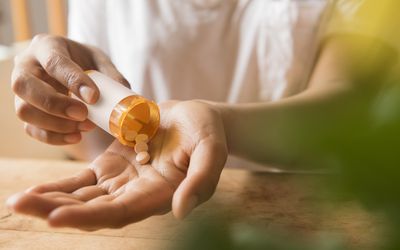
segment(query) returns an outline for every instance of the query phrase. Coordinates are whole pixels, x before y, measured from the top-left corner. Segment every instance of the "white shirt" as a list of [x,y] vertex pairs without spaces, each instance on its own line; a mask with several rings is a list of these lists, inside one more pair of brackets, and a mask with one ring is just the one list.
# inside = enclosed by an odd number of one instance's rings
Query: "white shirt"
[[[69,37],[80,42],[97,46],[105,51],[132,85],[135,91],[159,102],[170,99],[204,99],[229,102],[247,102],[272,101],[299,93],[307,87],[307,82],[315,57],[320,38],[335,33],[358,33],[375,36],[398,48],[397,25],[386,25],[398,21],[397,17],[392,18],[387,12],[398,7],[395,1],[382,3],[372,0],[83,0],[69,0]],[[335,19],[332,25],[325,25],[325,31],[320,33],[322,20],[328,21],[332,15]]]
[[[325,12],[333,7],[328,0],[133,0],[70,0],[69,11],[69,37],[80,42],[97,46],[104,50],[131,84],[134,91],[158,102],[170,99],[204,99],[234,103],[272,101],[299,93],[307,87],[307,82],[315,57],[318,41],[318,31]],[[341,6],[348,17],[363,0],[342,1],[347,3]]]
[[327,4],[326,0],[202,0],[134,0],[130,1],[118,0],[70,0],[69,35],[72,39],[97,46],[106,51],[118,68],[131,83],[133,90],[157,101],[172,99],[204,99],[229,102],[254,102],[275,100],[298,93],[306,87],[307,76],[314,58],[316,36],[322,14]]

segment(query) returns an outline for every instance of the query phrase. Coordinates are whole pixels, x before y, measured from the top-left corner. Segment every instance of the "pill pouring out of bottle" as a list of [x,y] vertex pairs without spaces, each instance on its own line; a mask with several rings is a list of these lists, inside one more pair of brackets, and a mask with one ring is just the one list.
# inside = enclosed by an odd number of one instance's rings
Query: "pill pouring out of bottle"
[[[88,119],[113,136],[122,144],[134,148],[136,154],[136,161],[141,164],[145,164],[150,160],[150,156],[148,152],[148,144],[157,132],[160,122],[160,114],[159,109],[156,103],[141,96],[109,77],[95,70],[90,70],[85,72],[95,83],[98,87],[100,91],[100,96],[98,101],[94,104],[86,104],[88,111]],[[76,96],[72,95],[74,98],[78,99]]]

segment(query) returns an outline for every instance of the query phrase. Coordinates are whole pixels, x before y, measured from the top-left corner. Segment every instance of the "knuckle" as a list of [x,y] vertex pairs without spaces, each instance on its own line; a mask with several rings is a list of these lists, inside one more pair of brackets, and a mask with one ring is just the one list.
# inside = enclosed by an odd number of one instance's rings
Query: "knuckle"
[[16,108],[16,114],[21,120],[26,121],[28,116],[29,115],[31,111],[31,107],[28,103],[24,102],[21,102]]
[[23,50],[15,55],[13,59],[14,65],[17,67],[23,64],[24,64],[30,60],[28,59],[32,59],[32,54],[29,48],[29,47],[24,49]]
[[35,67],[31,69],[30,70],[31,74],[35,76],[40,79],[44,79],[46,75],[46,74],[43,68],[39,67]]
[[31,43],[34,44],[42,41],[46,38],[50,36],[50,35],[42,33],[40,34],[38,34],[34,36]]
[[38,34],[33,37],[31,44],[36,44],[41,43],[39,44],[47,43],[52,42],[50,43],[55,43],[64,41],[64,38],[61,36],[54,35],[43,33],[39,34]]
[[41,105],[43,109],[50,113],[59,113],[58,100],[57,98],[52,95],[48,95],[50,96],[44,96],[46,97],[42,98],[42,102]]
[[55,35],[51,35],[47,34],[44,40],[47,41],[54,43],[62,43],[64,40],[65,39],[61,36]]
[[28,68],[30,69],[32,65],[35,65],[35,60],[29,48],[27,48],[25,49],[14,56],[13,59],[14,70],[18,70]]
[[22,94],[26,92],[26,87],[28,79],[30,78],[28,74],[24,72],[14,72],[13,75],[12,84],[11,82],[13,92],[18,95]]
[[13,60],[14,64],[15,65],[19,65],[19,64],[23,59],[24,58],[23,54],[20,53],[20,54],[15,55]]
[[43,66],[47,71],[54,71],[54,70],[60,63],[62,59],[62,55],[56,52],[52,52],[44,59]]
[[71,89],[77,90],[79,88],[80,84],[83,80],[81,75],[75,72],[67,72],[65,75],[65,79],[67,83],[68,88]]

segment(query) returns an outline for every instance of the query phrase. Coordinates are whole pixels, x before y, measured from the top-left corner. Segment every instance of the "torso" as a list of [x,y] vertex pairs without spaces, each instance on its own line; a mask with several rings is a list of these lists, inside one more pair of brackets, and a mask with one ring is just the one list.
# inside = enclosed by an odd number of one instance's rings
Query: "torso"
[[105,15],[107,20],[103,39],[107,39],[107,51],[117,66],[132,84],[136,91],[159,101],[170,99],[192,99],[196,98],[229,102],[248,102],[271,101],[299,93],[307,87],[306,81],[315,53],[317,31],[323,12],[327,5],[327,0],[189,0],[137,0],[133,1],[105,1]]

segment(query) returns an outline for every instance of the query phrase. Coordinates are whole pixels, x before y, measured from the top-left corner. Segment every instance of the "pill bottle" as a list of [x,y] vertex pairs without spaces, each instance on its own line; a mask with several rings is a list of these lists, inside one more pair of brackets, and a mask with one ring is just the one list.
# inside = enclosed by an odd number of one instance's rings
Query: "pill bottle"
[[90,70],[85,72],[95,83],[98,87],[100,91],[100,96],[98,100],[95,104],[86,104],[88,109],[88,119],[119,140],[121,144],[133,147],[135,144],[134,140],[127,140],[127,134],[133,131],[137,134],[146,134],[150,140],[156,134],[160,121],[160,116],[159,109],[156,103],[137,94],[130,89],[124,86],[120,83],[97,71]]

